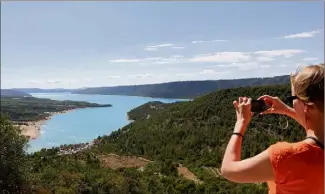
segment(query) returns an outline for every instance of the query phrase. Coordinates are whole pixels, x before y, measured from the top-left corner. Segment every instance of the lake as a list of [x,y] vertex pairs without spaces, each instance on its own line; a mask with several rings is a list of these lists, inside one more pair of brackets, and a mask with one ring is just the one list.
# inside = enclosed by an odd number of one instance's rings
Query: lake
[[91,141],[99,136],[107,135],[131,122],[127,118],[127,112],[134,108],[151,101],[159,101],[167,103],[170,103],[178,101],[186,101],[183,99],[168,99],[158,98],[111,95],[88,95],[64,93],[31,93],[32,96],[40,98],[46,98],[56,100],[63,100],[84,101],[101,104],[112,104],[114,107],[94,108],[89,108],[77,109],[67,113],[55,115],[41,127],[41,135],[35,140],[30,140],[27,152],[31,153],[32,152],[38,151],[43,148],[50,148],[65,144],[71,144],[82,143]]

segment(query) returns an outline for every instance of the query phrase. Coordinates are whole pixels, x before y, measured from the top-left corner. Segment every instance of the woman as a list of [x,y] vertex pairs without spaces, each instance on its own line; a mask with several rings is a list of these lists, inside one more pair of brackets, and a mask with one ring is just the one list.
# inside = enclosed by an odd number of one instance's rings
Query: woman
[[244,133],[253,115],[250,110],[251,106],[251,99],[246,97],[241,97],[233,103],[236,110],[237,120],[233,133],[226,149],[221,168],[221,174],[230,181],[241,183],[268,182],[269,194],[324,194],[324,152],[323,148],[324,140],[324,64],[308,66],[291,76],[292,96],[288,98],[293,101],[293,109],[286,105],[276,97],[266,95],[259,98],[265,101],[271,108],[261,114],[280,114],[289,116],[294,119],[303,126],[306,131],[306,139],[296,143],[280,142],[270,146],[268,149],[251,158],[241,160],[241,144]]

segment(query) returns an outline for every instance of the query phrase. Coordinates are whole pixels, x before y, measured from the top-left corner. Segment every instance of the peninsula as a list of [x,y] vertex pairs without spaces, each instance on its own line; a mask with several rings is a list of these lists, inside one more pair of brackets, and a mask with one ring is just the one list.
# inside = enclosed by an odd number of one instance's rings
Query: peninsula
[[34,139],[38,137],[40,133],[40,129],[43,124],[53,115],[58,114],[65,113],[72,110],[82,108],[89,108],[110,107],[113,105],[109,104],[101,104],[93,103],[78,101],[62,101],[52,100],[44,98],[26,97],[1,96],[1,115],[6,115],[11,122],[16,126],[20,126],[22,133],[32,139]]

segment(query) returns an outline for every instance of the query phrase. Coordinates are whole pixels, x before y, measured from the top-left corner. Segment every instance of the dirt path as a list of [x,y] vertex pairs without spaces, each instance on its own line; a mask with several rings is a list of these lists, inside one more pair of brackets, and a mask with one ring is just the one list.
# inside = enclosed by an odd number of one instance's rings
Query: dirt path
[[151,161],[141,157],[129,156],[122,156],[114,154],[109,154],[107,155],[101,155],[97,157],[101,160],[101,164],[103,167],[115,169],[122,168],[139,168],[144,167]]
[[198,184],[200,184],[203,182],[197,178],[188,168],[184,167],[181,165],[178,167],[177,168],[178,174],[183,176],[185,178],[189,180],[191,180]]

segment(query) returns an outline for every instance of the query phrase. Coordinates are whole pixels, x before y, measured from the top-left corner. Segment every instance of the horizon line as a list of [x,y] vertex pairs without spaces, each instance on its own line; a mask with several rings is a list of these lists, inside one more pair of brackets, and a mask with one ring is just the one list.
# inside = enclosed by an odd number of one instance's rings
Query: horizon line
[[215,81],[219,81],[236,80],[255,79],[273,78],[276,77],[289,76],[289,74],[285,74],[281,75],[272,76],[260,77],[250,77],[246,78],[226,79],[228,78],[222,79],[218,79],[196,80],[192,80],[174,81],[164,82],[156,83],[138,84],[121,85],[111,86],[94,86],[88,87],[70,88],[46,88],[28,87],[24,87],[6,88],[0,88],[3,89],[9,89],[13,90],[18,89],[33,89],[52,90],[61,90],[59,89],[66,90],[76,90],[93,88],[97,88],[112,87],[110,88],[117,87],[125,87],[140,86],[157,85],[173,83],[182,82],[198,82]]

